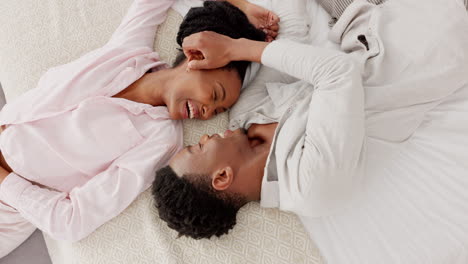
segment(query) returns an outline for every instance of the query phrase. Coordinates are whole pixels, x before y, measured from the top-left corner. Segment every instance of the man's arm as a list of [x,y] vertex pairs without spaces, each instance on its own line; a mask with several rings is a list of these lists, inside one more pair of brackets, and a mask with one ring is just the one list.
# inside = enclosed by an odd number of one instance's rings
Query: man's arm
[[[323,7],[331,16],[334,19],[339,19],[345,10],[349,5],[353,3],[354,0],[317,0],[317,3]],[[381,4],[387,0],[367,0],[369,3],[376,4],[376,5]]]
[[[0,199],[17,209],[25,219],[55,239],[71,241],[78,241],[87,236],[100,226],[116,216],[131,204],[137,196],[151,185],[156,170],[166,165],[171,157],[180,149],[180,137],[175,136],[171,139],[167,139],[167,134],[177,135],[178,131],[170,131],[164,134],[166,138],[156,136],[131,150],[119,158],[105,171],[95,176],[84,185],[73,189],[69,193],[55,191],[37,186],[13,173],[4,180],[0,186]],[[162,134],[158,131],[154,134]]]
[[308,115],[304,145],[299,165],[299,175],[288,175],[287,183],[281,184],[297,201],[296,207],[302,207],[307,206],[308,210],[298,209],[314,216],[323,215],[343,205],[350,197],[359,181],[361,170],[365,131],[364,126],[364,92],[359,70],[347,55],[334,51],[288,41],[275,41],[264,50],[261,63],[308,82],[314,86],[314,92],[308,107]]
[[204,59],[199,61],[192,61],[192,68],[201,69],[217,68],[225,65],[230,61],[242,60],[260,62],[267,66],[307,82],[314,86],[314,92],[308,108],[308,116],[304,146],[300,162],[299,175],[290,175],[289,179],[284,179],[288,194],[296,197],[298,207],[306,206],[313,209],[307,211],[318,215],[334,208],[348,198],[353,191],[361,168],[365,134],[364,123],[364,93],[361,74],[349,55],[336,51],[317,47],[288,40],[278,40],[271,43],[267,43],[243,39],[233,40],[212,32],[204,32],[187,37],[183,44],[184,50],[197,50],[203,54]]

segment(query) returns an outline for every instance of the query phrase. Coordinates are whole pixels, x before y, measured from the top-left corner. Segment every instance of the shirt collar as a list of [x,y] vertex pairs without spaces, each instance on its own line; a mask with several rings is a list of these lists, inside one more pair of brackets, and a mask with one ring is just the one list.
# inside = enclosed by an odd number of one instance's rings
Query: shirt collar
[[261,197],[260,204],[262,207],[269,208],[278,208],[279,206],[279,190],[278,181],[268,181],[267,177],[264,177],[262,181]]

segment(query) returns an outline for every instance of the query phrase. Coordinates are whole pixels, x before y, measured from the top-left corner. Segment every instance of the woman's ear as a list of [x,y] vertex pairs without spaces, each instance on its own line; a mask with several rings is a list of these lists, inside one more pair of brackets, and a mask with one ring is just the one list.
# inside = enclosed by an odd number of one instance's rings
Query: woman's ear
[[233,171],[231,167],[225,167],[215,172],[212,178],[212,186],[215,190],[222,191],[223,191],[230,187],[234,179]]

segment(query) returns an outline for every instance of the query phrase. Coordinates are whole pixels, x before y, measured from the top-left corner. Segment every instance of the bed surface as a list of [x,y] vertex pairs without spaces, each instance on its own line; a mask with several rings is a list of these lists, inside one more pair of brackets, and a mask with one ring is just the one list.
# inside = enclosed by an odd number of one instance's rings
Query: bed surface
[[[71,243],[55,241],[45,236],[46,243],[53,263],[227,263],[321,263],[320,255],[296,216],[275,210],[260,208],[257,203],[252,203],[242,209],[238,217],[238,224],[229,236],[218,239],[196,241],[191,239],[180,238],[161,221],[154,210],[150,192],[146,191],[128,208],[120,215],[101,227],[89,237],[77,243]],[[0,24],[6,25],[0,29],[0,35],[4,36],[0,42],[0,79],[3,84],[7,101],[13,100],[28,90],[34,88],[39,78],[48,68],[68,62],[91,50],[98,48],[107,41],[131,4],[132,0],[103,1],[97,0],[62,1],[48,0],[41,1],[25,0],[20,2],[6,1],[0,2],[0,8],[6,11],[6,15],[0,17]],[[176,52],[175,35],[182,18],[180,14],[171,10],[165,23],[159,28],[154,47],[160,54],[163,60],[170,62],[174,59]],[[189,144],[198,141],[201,134],[221,132],[228,126],[228,114],[223,114],[207,122],[195,121],[190,120],[184,123],[184,143]]]

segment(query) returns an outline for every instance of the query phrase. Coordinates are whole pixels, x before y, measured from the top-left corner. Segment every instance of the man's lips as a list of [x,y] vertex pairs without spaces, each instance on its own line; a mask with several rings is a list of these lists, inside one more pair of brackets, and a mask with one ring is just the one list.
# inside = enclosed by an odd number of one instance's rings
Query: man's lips
[[226,130],[223,135],[224,138],[228,137],[233,134],[233,131],[229,130]]

